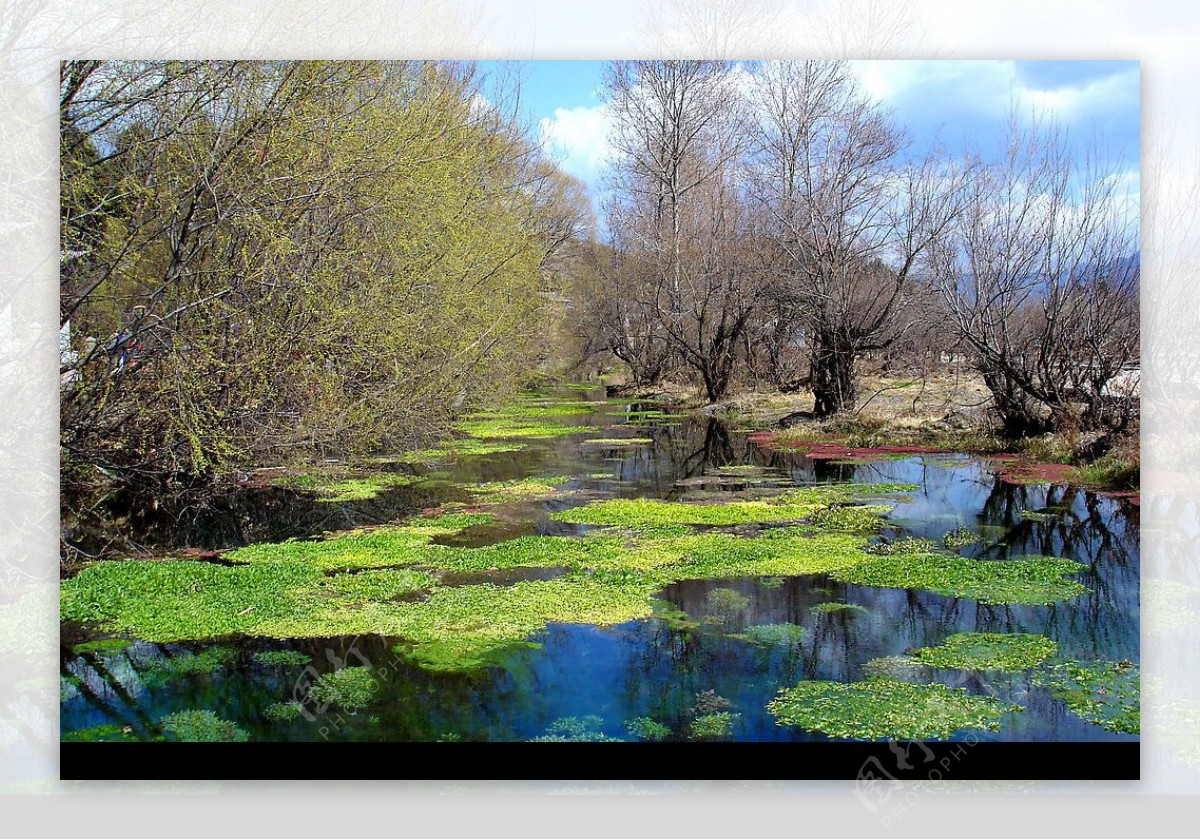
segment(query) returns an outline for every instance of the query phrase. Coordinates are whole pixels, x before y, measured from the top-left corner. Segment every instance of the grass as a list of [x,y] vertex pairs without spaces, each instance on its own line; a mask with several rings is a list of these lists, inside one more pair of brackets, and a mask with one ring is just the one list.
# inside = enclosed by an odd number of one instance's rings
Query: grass
[[939,645],[920,649],[913,654],[914,659],[921,664],[932,667],[968,670],[993,671],[1006,671],[1025,670],[1036,667],[1057,652],[1057,645],[1045,636],[1019,633],[1010,634],[994,633],[965,632],[952,635]]
[[885,677],[874,677],[858,683],[843,683],[823,681],[803,681],[791,688],[783,689],[766,707],[779,724],[822,733],[831,737],[860,740],[920,740],[945,739],[964,729],[997,730],[1004,715],[1019,710],[990,697],[970,695],[964,690],[937,684],[917,685]]

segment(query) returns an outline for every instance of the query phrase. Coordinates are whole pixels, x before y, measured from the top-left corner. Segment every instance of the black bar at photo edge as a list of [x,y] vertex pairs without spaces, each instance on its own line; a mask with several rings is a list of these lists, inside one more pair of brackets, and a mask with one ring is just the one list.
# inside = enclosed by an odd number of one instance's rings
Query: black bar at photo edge
[[60,778],[67,780],[276,780],[404,778],[363,773],[365,768],[410,766],[421,770],[423,780],[475,779],[467,768],[488,769],[495,780],[532,780],[545,778],[504,774],[503,768],[554,767],[554,779],[623,780],[762,778],[763,770],[776,774],[778,780],[855,780],[867,787],[896,780],[1134,780],[1140,779],[1140,742],[974,742],[718,743],[470,743],[304,742],[230,743],[121,742],[99,743],[65,742],[60,745]]

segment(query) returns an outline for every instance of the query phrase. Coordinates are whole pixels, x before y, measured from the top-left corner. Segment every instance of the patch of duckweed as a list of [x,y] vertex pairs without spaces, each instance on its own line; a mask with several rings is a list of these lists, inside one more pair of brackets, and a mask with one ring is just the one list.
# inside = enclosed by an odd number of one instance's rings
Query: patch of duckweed
[[290,650],[257,651],[252,657],[255,662],[268,667],[303,667],[311,661],[311,656],[300,651]]
[[990,697],[970,695],[964,690],[937,684],[919,685],[884,677],[874,677],[858,683],[843,683],[824,681],[803,681],[791,688],[783,689],[766,707],[779,724],[822,733],[831,737],[861,740],[919,740],[944,739],[963,729],[998,730],[1004,715],[1021,709]]
[[263,715],[269,720],[280,722],[287,722],[296,720],[303,716],[304,710],[303,704],[294,700],[290,701],[273,703],[263,710]]
[[763,577],[758,580],[758,585],[769,590],[777,589],[783,586],[785,580],[781,577],[775,576],[766,576],[768,577]]
[[815,615],[819,615],[835,613],[860,614],[869,614],[869,610],[861,605],[838,602],[824,602],[810,607],[809,612]]
[[406,596],[428,589],[438,583],[438,578],[430,572],[411,569],[375,569],[352,573],[338,574],[326,579],[326,585],[330,591],[351,602],[359,602],[388,600]]
[[349,710],[354,710],[370,705],[379,686],[371,669],[364,666],[349,666],[322,675],[313,683],[308,694],[317,703],[333,705]]
[[528,444],[517,441],[501,441],[486,442],[472,437],[445,441],[433,447],[401,454],[390,460],[400,463],[428,463],[463,457],[478,456],[521,451],[528,448]]
[[981,535],[969,528],[961,527],[947,531],[942,537],[941,542],[946,549],[956,549],[975,544],[981,541]]
[[1048,557],[1028,557],[1010,560],[975,560],[954,555],[910,554],[873,557],[866,562],[832,570],[833,577],[841,582],[867,586],[926,590],[945,596],[970,599],[989,604],[1017,604],[1046,605],[1076,597],[1089,591],[1080,584],[1068,578],[1085,570],[1085,566],[1068,559]]
[[187,742],[245,742],[250,740],[248,733],[233,722],[220,718],[213,712],[206,710],[188,710],[174,713],[163,718],[161,722],[164,731],[171,739]]
[[398,473],[383,473],[347,478],[341,478],[313,473],[314,474],[288,475],[275,479],[272,483],[277,486],[312,492],[318,496],[318,501],[329,503],[338,503],[373,499],[387,489],[410,486],[421,481],[423,477]]
[[125,742],[142,740],[133,733],[132,728],[110,723],[82,729],[62,732],[61,740],[65,742],[85,742],[89,743],[102,742]]
[[150,673],[170,677],[178,677],[202,674],[208,674],[226,667],[239,657],[235,649],[223,646],[212,646],[198,652],[186,652],[170,656],[156,657],[143,662],[144,669]]
[[533,399],[505,407],[495,411],[474,413],[467,417],[467,421],[484,420],[493,420],[536,419],[560,417],[587,416],[601,410],[604,404],[580,400]]
[[1043,523],[1056,521],[1060,518],[1057,513],[1045,511],[1022,510],[1019,515],[1022,520]]
[[104,655],[110,655],[122,651],[130,646],[133,642],[127,639],[117,638],[108,638],[89,641],[72,646],[72,652],[76,654],[97,653]]
[[534,742],[618,742],[623,740],[603,734],[604,720],[595,714],[575,717],[565,717],[557,719],[550,724],[543,735],[530,739]]
[[672,733],[669,727],[648,717],[637,717],[625,721],[626,731],[634,738],[639,741],[650,741],[654,742],[666,740]]
[[580,445],[610,447],[614,448],[621,447],[633,447],[653,444],[653,439],[641,437],[629,437],[627,438],[593,438],[582,441]]
[[990,670],[1007,671],[1032,669],[1057,652],[1057,645],[1051,640],[1041,635],[1018,633],[996,633],[964,632],[949,636],[940,645],[919,649],[912,656],[922,664],[932,667],[968,670]]
[[772,624],[755,625],[746,628],[738,635],[755,644],[767,647],[795,647],[801,644],[808,635],[807,630],[799,625],[785,622]]
[[735,723],[736,723],[742,715],[726,711],[700,715],[691,722],[688,728],[689,737],[696,740],[713,740],[731,737]]
[[730,711],[734,708],[733,703],[710,688],[698,693],[695,701],[691,709],[692,714],[698,716]]
[[1071,660],[1054,666],[1047,673],[1035,676],[1035,683],[1047,687],[1055,698],[1063,701],[1072,712],[1083,719],[1115,733],[1140,734],[1140,668],[1135,664],[1125,660],[1114,662],[1083,662]]
[[564,437],[576,434],[591,433],[598,431],[600,427],[590,426],[572,426],[549,422],[539,422],[514,418],[484,419],[457,423],[456,428],[471,437],[483,440],[502,439],[536,439]]
[[868,545],[864,550],[871,555],[887,556],[897,554],[924,554],[933,553],[938,550],[937,544],[927,539],[908,536],[894,540],[882,540]]
[[551,476],[549,477],[530,477],[506,481],[492,482],[468,485],[467,489],[480,500],[490,504],[551,496],[561,491],[561,486],[572,479],[567,476]]

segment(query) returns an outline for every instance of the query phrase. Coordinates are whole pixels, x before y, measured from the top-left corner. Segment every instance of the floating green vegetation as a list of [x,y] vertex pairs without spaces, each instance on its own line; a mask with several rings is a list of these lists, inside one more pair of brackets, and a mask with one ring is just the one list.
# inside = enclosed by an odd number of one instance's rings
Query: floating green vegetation
[[490,504],[551,496],[562,491],[560,486],[573,479],[567,476],[551,476],[547,477],[530,477],[512,480],[468,485],[467,490],[484,502]]
[[277,486],[312,492],[318,496],[318,501],[330,503],[338,503],[373,499],[387,489],[409,486],[424,480],[419,476],[396,473],[380,473],[350,478],[339,478],[334,476],[313,473],[297,475],[288,475],[275,479],[272,483]]
[[432,573],[422,570],[389,568],[367,570],[349,574],[340,574],[327,578],[325,583],[329,591],[351,602],[382,601],[406,597],[423,591],[436,585],[439,579]]
[[692,714],[698,716],[730,711],[734,708],[732,702],[711,689],[707,689],[698,693],[695,701],[691,709]]
[[110,723],[82,729],[62,732],[60,741],[69,742],[125,742],[142,740],[133,733],[133,728]]
[[727,626],[735,622],[750,605],[750,599],[737,590],[726,588],[718,588],[711,591],[706,595],[704,605],[709,614],[705,617],[705,621]]
[[397,455],[393,460],[400,463],[424,463],[435,462],[463,456],[479,456],[520,451],[528,448],[528,444],[518,441],[484,442],[475,438],[446,440],[434,447]]
[[738,636],[758,645],[769,647],[795,647],[800,645],[808,635],[806,630],[802,626],[790,623],[781,623],[756,625],[745,628]]
[[1056,521],[1060,518],[1058,514],[1054,512],[1044,511],[1022,510],[1019,514],[1021,519],[1027,521],[1047,523]]
[[784,578],[776,576],[770,576],[766,577],[763,577],[758,580],[758,585],[766,589],[777,589],[783,586],[784,582]]
[[245,742],[250,740],[248,733],[232,722],[221,718],[211,711],[205,710],[188,710],[174,713],[163,718],[161,723],[165,733],[175,740],[187,742]]
[[760,475],[767,471],[767,468],[758,465],[750,464],[745,464],[741,465],[730,465],[718,467],[715,471],[721,474],[740,476],[745,475]]
[[941,542],[944,547],[948,549],[956,549],[965,547],[980,542],[981,535],[969,528],[961,527],[946,532],[942,537]]
[[731,736],[735,724],[742,715],[726,711],[700,715],[691,722],[688,728],[688,733],[691,738],[697,740],[712,740],[726,738]]
[[579,400],[561,400],[537,399],[514,404],[495,411],[474,413],[467,417],[467,421],[482,420],[494,420],[535,419],[561,417],[584,416],[595,413],[605,407],[604,403]]
[[810,613],[817,615],[836,613],[844,613],[853,615],[858,614],[869,614],[869,610],[861,605],[838,602],[824,602],[809,608]]
[[563,437],[576,434],[597,432],[600,428],[593,426],[573,426],[550,422],[525,421],[515,417],[495,419],[467,421],[457,424],[456,428],[471,437],[483,440],[510,438],[517,439],[537,439]]
[[909,536],[896,540],[874,542],[864,548],[866,552],[873,555],[886,556],[897,554],[920,554],[935,553],[938,549],[938,545],[931,540]]
[[671,736],[671,728],[648,717],[637,717],[625,721],[625,729],[635,740],[656,742],[665,740]]
[[604,734],[603,730],[604,722],[601,717],[594,715],[567,717],[557,719],[548,726],[545,734],[529,739],[534,742],[618,742],[622,740]]
[[631,437],[627,438],[595,438],[582,441],[581,445],[610,447],[611,448],[643,446],[653,444],[653,439],[641,437]]
[[1011,560],[977,560],[951,555],[917,554],[884,556],[832,571],[833,577],[842,582],[868,586],[926,590],[942,595],[975,600],[982,603],[1046,605],[1078,596],[1089,591],[1080,584],[1066,578],[1084,571],[1086,567],[1071,560],[1049,557],[1028,557]]
[[1051,640],[1041,635],[1018,633],[994,633],[964,632],[950,636],[937,646],[920,649],[914,653],[914,658],[922,664],[933,667],[969,670],[987,670],[1010,671],[1034,668],[1057,652],[1057,645]]
[[831,737],[864,740],[917,740],[944,739],[963,729],[997,730],[1005,713],[1019,711],[1020,707],[1006,705],[994,698],[970,695],[964,690],[937,684],[917,685],[885,677],[874,677],[858,683],[843,683],[823,681],[803,681],[791,688],[783,689],[766,707],[779,724],[823,733]]
[[293,650],[272,650],[256,652],[252,657],[255,662],[268,667],[303,667],[311,661],[311,657],[305,653]]
[[310,688],[309,695],[316,703],[334,705],[351,711],[370,705],[379,686],[371,669],[364,666],[350,666],[321,675]]
[[104,655],[110,655],[124,650],[132,644],[131,640],[118,638],[108,638],[89,641],[73,646],[72,652],[76,654],[97,653]]
[[810,518],[811,523],[823,529],[856,532],[866,532],[878,530],[883,523],[882,516],[890,510],[891,506],[865,505],[838,505],[816,511]]
[[1062,700],[1073,713],[1087,721],[1113,732],[1135,734],[1140,734],[1140,668],[1135,664],[1125,660],[1114,662],[1083,662],[1070,660],[1052,667],[1048,672],[1035,676],[1035,684],[1047,687],[1055,698]]
[[290,701],[273,703],[263,710],[263,715],[269,720],[280,722],[288,722],[296,720],[303,716],[304,710],[303,704],[294,700]]
[[146,660],[142,666],[149,673],[170,677],[177,677],[212,673],[223,668],[237,660],[238,652],[233,648],[222,646],[213,646],[198,652],[186,652],[174,655],[158,657]]

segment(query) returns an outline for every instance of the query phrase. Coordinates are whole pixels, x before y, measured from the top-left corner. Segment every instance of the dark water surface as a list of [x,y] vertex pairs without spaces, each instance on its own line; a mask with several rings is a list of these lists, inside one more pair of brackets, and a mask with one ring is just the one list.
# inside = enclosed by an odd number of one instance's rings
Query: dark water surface
[[[268,490],[270,504],[245,507],[270,522],[214,522],[208,533],[211,546],[232,548],[246,532],[280,538],[394,520],[441,499],[466,498],[454,484],[542,475],[584,476],[565,485],[582,493],[513,507],[519,515],[446,539],[478,545],[531,533],[573,533],[574,528],[549,521],[545,514],[595,498],[648,496],[687,500],[820,482],[912,482],[920,487],[892,510],[888,537],[907,534],[938,539],[951,528],[966,526],[983,532],[986,541],[962,550],[964,555],[993,558],[1031,554],[1073,558],[1089,568],[1077,578],[1091,593],[1050,606],[990,606],[924,592],[840,584],[823,576],[687,581],[668,586],[660,596],[693,619],[691,627],[656,618],[608,628],[553,624],[529,646],[513,650],[501,665],[468,675],[430,673],[409,665],[390,650],[398,640],[371,637],[286,641],[232,638],[218,643],[237,650],[236,659],[208,672],[163,678],[153,661],[211,647],[205,644],[156,645],[139,642],[117,652],[73,654],[70,647],[89,636],[82,628],[63,628],[63,732],[117,723],[133,738],[155,738],[161,717],[183,709],[208,709],[248,731],[254,740],[521,740],[543,735],[556,720],[575,717],[586,730],[626,739],[625,720],[650,717],[683,734],[700,692],[714,691],[737,713],[730,738],[746,740],[825,740],[823,736],[777,726],[765,707],[780,689],[803,679],[858,680],[865,661],[939,643],[954,632],[974,631],[1042,633],[1059,644],[1059,658],[1139,661],[1138,508],[1128,502],[1062,486],[1010,484],[998,478],[995,463],[965,455],[924,455],[864,464],[838,464],[763,450],[714,420],[687,418],[639,424],[583,437],[630,435],[654,437],[653,447],[579,446],[580,437],[532,441],[525,451],[465,458],[446,466],[433,490],[387,492],[373,500],[331,506]],[[993,740],[1131,740],[1083,721],[1023,676],[935,670],[934,679],[1025,706],[997,731],[978,735]],[[363,663],[373,665],[380,679],[375,704],[356,714],[328,712],[274,723],[262,714],[268,705],[301,696],[316,674]],[[761,647],[735,637],[744,626],[785,623],[801,624],[808,632],[797,646]],[[256,651],[288,649],[311,655],[312,668],[260,665],[252,657]],[[732,588],[746,597],[749,606],[715,618],[709,592]],[[558,569],[520,569],[501,578],[462,576],[461,584],[554,577]],[[567,423],[620,424],[629,406],[608,405],[604,415],[562,420]],[[767,468],[754,482],[715,474],[718,467],[747,464]],[[867,610],[811,613],[811,606],[841,600]],[[1053,513],[1048,522],[1023,519],[1022,510]]]

